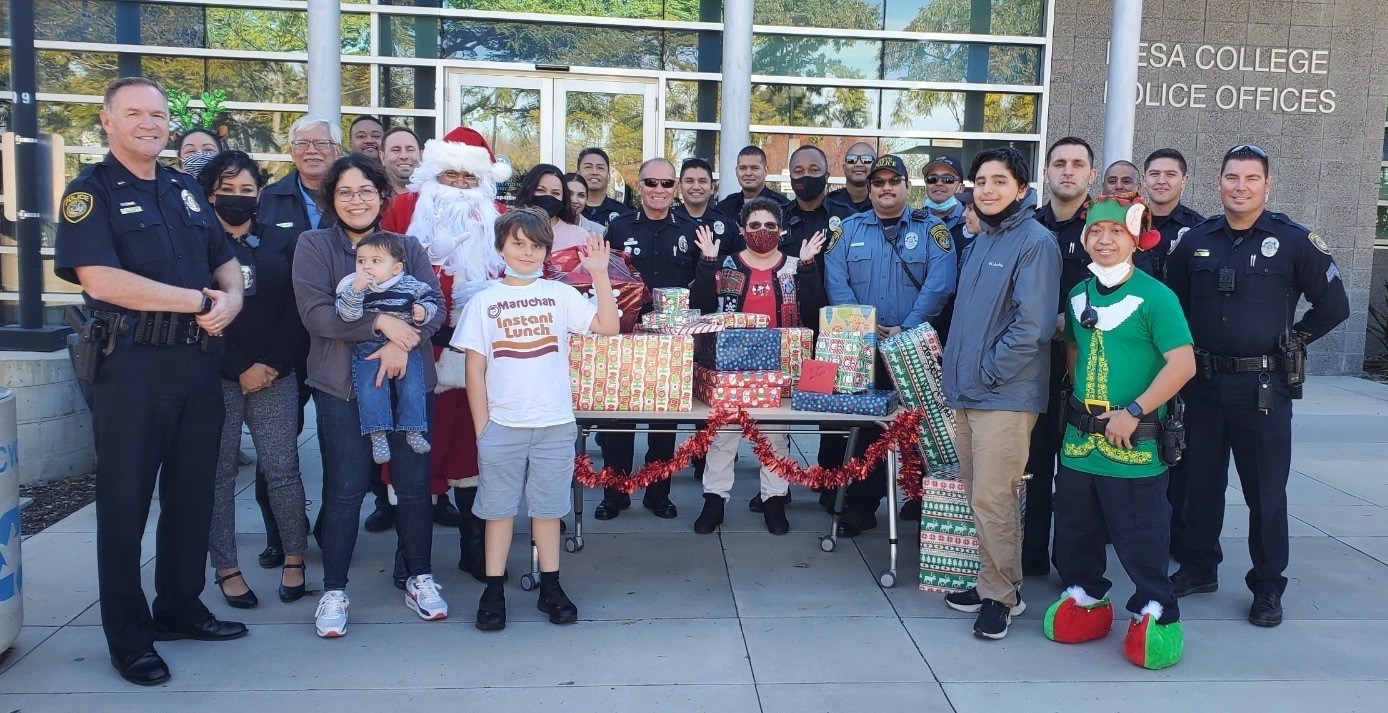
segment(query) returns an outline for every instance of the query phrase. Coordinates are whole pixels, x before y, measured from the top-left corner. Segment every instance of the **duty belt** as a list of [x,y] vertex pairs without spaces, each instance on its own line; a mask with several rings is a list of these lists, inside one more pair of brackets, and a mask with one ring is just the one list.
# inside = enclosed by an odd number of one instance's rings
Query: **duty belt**
[[1228,357],[1216,355],[1196,348],[1195,353],[1198,368],[1202,376],[1208,377],[1210,373],[1241,373],[1280,372],[1282,368],[1282,358],[1277,355],[1266,355],[1251,357]]
[[198,325],[194,316],[186,313],[166,312],[148,312],[128,313],[93,310],[92,315],[107,321],[114,333],[121,334],[132,331],[134,343],[155,346],[169,346],[197,344],[203,341],[207,335]]
[[[1071,395],[1066,413],[1066,421],[1084,434],[1105,434],[1108,422],[1089,413],[1085,404]],[[1155,421],[1156,415],[1151,414],[1143,416],[1132,436],[1132,440],[1156,440],[1160,432],[1160,425]]]

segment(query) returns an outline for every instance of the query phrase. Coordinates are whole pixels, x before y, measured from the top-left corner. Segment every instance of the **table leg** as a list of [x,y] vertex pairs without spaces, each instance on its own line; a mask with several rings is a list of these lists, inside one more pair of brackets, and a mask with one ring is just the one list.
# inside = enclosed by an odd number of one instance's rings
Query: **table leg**
[[[572,482],[572,491],[574,522],[574,533],[564,539],[565,550],[570,553],[581,552],[584,546],[583,535],[583,485],[575,479]],[[587,434],[584,428],[580,425],[578,429],[577,441],[575,446],[576,454],[580,456],[586,455],[586,440]]]
[[896,448],[888,449],[887,458],[886,476],[888,480],[887,487],[889,502],[887,517],[889,524],[889,544],[890,556],[889,569],[879,574],[879,584],[885,588],[892,588],[896,582],[897,572],[898,550],[897,495],[898,454]]
[[[820,538],[821,550],[825,552],[834,552],[838,542],[838,524],[845,507],[846,487],[839,487],[836,492],[832,511],[829,534]],[[860,427],[854,426],[849,429],[844,455],[844,465],[853,458],[860,433]]]

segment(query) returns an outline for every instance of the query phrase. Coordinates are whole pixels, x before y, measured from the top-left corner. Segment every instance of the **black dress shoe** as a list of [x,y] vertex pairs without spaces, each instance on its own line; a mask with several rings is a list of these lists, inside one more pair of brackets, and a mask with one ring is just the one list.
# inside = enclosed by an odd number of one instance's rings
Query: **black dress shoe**
[[259,565],[263,568],[272,569],[283,565],[285,558],[283,551],[279,548],[271,546],[267,546],[258,556]]
[[504,594],[498,589],[496,594],[489,596],[488,591],[484,590],[479,602],[479,606],[475,622],[475,628],[484,631],[493,631],[505,629],[506,623],[506,606]]
[[1184,569],[1178,569],[1171,577],[1174,595],[1178,598],[1197,593],[1208,593],[1217,591],[1218,587],[1217,579],[1207,579],[1199,577],[1192,572]]
[[195,624],[178,627],[165,627],[156,623],[153,633],[154,641],[169,641],[187,639],[202,641],[222,641],[240,638],[250,633],[248,629],[242,622],[223,621],[212,617],[199,624]]
[[459,527],[461,520],[461,515],[458,509],[447,499],[446,495],[440,495],[438,500],[433,507],[433,520],[435,524],[446,527],[453,528]]
[[[763,513],[764,506],[762,497],[759,493],[749,501],[748,506],[750,511],[756,513]],[[787,504],[792,502],[792,497],[790,492],[788,492],[784,497]]]
[[1256,626],[1265,627],[1274,627],[1282,624],[1283,612],[1279,595],[1269,593],[1256,595],[1248,615],[1249,622]]
[[919,523],[921,519],[922,509],[922,502],[918,499],[904,501],[899,511],[899,519]]
[[875,513],[865,513],[846,508],[840,519],[837,532],[838,536],[848,538],[854,538],[862,532],[876,528],[878,524]]
[[649,510],[657,517],[663,519],[674,519],[679,515],[675,504],[666,497],[657,498],[653,498],[648,495],[643,498],[643,507]]
[[380,506],[367,517],[363,526],[367,532],[376,533],[385,531],[393,527],[395,523],[396,513],[396,507],[391,505],[386,504]]
[[765,498],[763,502],[763,515],[768,531],[774,535],[783,535],[789,532],[790,527],[785,512],[785,505],[789,500],[789,496],[776,496],[769,498]]
[[698,534],[712,534],[724,520],[725,502],[720,495],[713,493],[704,493],[704,504],[700,514],[696,519],[693,525],[694,532]]
[[616,518],[622,510],[630,508],[631,504],[631,499],[629,494],[617,494],[614,499],[613,494],[606,494],[604,499],[597,507],[594,512],[594,517],[598,520],[611,520]]
[[291,603],[300,599],[305,596],[307,592],[306,575],[306,566],[302,563],[297,564],[284,564],[284,570],[295,569],[300,569],[305,580],[298,585],[294,586],[288,586],[283,583],[283,573],[281,583],[278,592],[279,597],[283,603]]
[[164,660],[154,649],[150,648],[123,655],[112,654],[111,659],[112,664],[122,678],[129,682],[144,686],[152,686],[161,684],[171,679],[171,674]]
[[235,595],[227,594],[224,585],[226,581],[239,578],[245,583],[243,576],[239,569],[226,575],[215,577],[214,582],[218,587],[228,605],[240,609],[252,609],[258,605],[258,599],[254,592],[247,587],[247,592]]

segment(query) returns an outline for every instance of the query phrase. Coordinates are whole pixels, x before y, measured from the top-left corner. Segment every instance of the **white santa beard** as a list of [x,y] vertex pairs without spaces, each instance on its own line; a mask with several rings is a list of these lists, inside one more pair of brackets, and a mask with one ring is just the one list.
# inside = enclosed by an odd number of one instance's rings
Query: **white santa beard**
[[499,213],[486,187],[460,189],[431,181],[422,184],[408,232],[428,248],[435,264],[449,274],[458,276],[463,282],[489,279],[500,270],[500,258],[494,250],[494,224]]

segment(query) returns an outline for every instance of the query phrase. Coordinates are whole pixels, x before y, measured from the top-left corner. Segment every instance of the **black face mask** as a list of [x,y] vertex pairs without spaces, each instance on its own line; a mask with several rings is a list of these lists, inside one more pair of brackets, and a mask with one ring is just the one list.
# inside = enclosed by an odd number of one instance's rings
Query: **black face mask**
[[246,224],[254,217],[258,204],[258,197],[256,196],[218,194],[214,196],[213,209],[225,223],[231,226],[240,226]]
[[797,198],[803,201],[810,201],[822,195],[827,185],[827,175],[820,176],[803,176],[792,180],[792,189]]
[[564,205],[563,199],[548,195],[537,195],[532,197],[531,204],[543,210],[552,218],[558,217],[562,212]]
[[1017,213],[1021,207],[1021,197],[1010,204],[1001,211],[993,215],[987,215],[978,210],[978,215],[981,221],[991,226],[996,227],[1008,218]]

